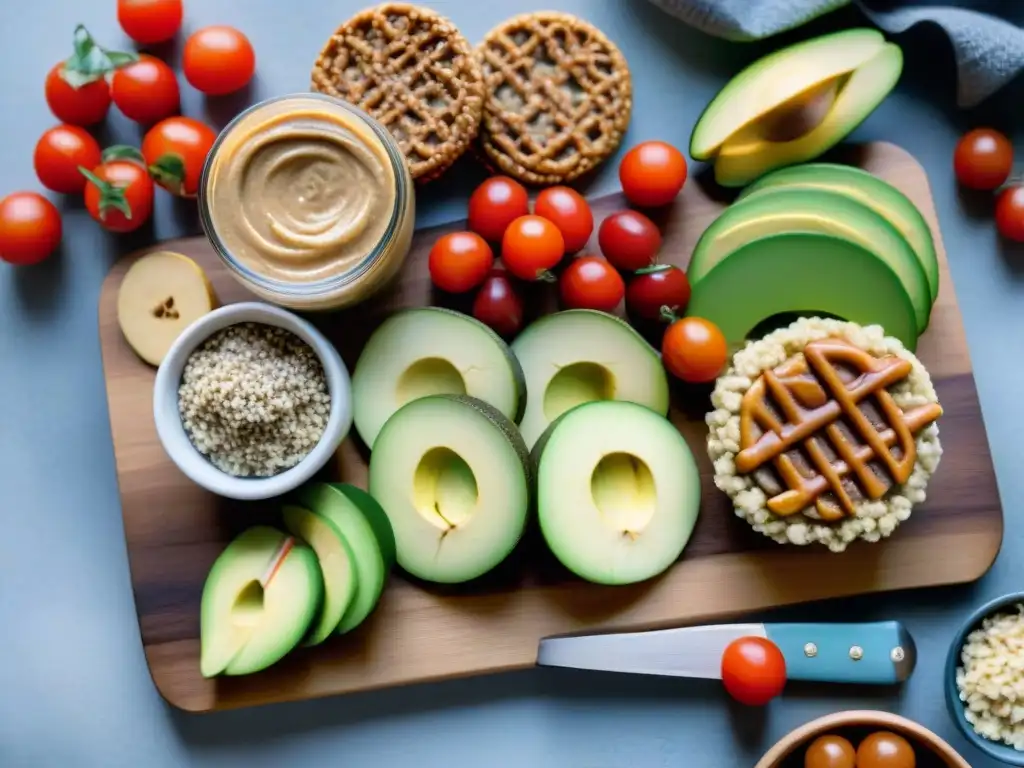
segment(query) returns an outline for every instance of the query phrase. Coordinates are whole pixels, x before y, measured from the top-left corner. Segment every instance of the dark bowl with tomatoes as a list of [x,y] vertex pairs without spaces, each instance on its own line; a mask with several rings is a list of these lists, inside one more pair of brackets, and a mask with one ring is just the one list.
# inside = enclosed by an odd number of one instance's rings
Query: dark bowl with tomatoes
[[[754,768],[803,768],[807,765],[816,765],[815,759],[808,757],[808,752],[822,746],[818,740],[828,736],[845,742],[852,751],[845,754],[831,754],[831,759],[817,764],[834,768],[901,768],[909,764],[919,768],[971,768],[969,763],[938,735],[916,722],[889,712],[868,710],[852,710],[834,713],[817,719],[795,729],[778,741],[756,764]],[[913,752],[913,762],[906,763],[906,750]]]

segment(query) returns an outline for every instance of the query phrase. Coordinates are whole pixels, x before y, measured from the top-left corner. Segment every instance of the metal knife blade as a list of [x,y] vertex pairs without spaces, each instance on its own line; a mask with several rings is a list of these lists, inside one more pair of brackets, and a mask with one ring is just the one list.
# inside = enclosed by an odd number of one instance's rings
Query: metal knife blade
[[911,675],[916,662],[916,647],[910,634],[898,621],[867,623],[724,624],[642,632],[547,638],[540,640],[537,663],[541,665],[639,674],[716,679],[721,677],[721,661],[724,650],[733,640],[749,636],[767,638],[777,645],[785,657],[788,680],[889,685],[904,681]]

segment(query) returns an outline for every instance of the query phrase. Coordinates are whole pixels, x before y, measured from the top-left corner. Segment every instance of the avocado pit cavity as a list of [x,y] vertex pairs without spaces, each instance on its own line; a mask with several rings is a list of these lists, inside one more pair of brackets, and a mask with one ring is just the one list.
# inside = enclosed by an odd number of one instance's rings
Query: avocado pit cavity
[[657,497],[654,478],[649,466],[639,457],[623,452],[616,452],[604,455],[595,467],[591,479],[591,492],[596,508],[607,523],[625,536],[635,539],[642,533],[654,516],[657,506]]
[[413,484],[413,494],[417,511],[430,523],[446,531],[465,524],[475,511],[478,500],[478,488],[476,478],[468,463],[448,447],[435,447],[426,453],[416,467]]
[[562,367],[550,380],[544,394],[544,414],[549,422],[554,420],[567,411],[576,406],[597,400],[609,400],[615,397],[615,388],[613,376],[607,368],[599,364],[591,362],[579,362]]

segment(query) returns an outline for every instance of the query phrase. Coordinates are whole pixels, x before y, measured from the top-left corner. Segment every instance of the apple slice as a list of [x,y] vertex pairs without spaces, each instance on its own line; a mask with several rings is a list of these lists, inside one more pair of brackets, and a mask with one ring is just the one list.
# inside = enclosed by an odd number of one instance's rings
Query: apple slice
[[322,576],[313,550],[272,527],[256,525],[237,536],[216,559],[206,579],[201,602],[201,673],[205,678],[221,674],[244,675],[265,669],[280,660],[302,640],[319,610],[324,589]]
[[305,641],[304,645],[318,645],[330,636],[339,625],[345,612],[351,604],[356,592],[356,575],[354,565],[354,557],[347,542],[336,526],[327,519],[299,506],[284,506],[283,517],[286,528],[295,536],[307,543],[316,553],[323,576],[325,593],[321,610]]

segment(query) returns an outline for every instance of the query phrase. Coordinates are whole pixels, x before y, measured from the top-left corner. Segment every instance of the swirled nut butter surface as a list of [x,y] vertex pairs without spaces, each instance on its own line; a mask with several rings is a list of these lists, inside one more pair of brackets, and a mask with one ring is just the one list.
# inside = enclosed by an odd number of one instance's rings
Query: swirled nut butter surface
[[299,95],[265,102],[239,117],[226,130],[212,152],[204,185],[204,215],[210,237],[227,260],[265,280],[295,285],[312,284],[357,272],[363,276],[334,292],[353,294],[326,303],[340,305],[358,300],[392,276],[407,254],[413,226],[413,205],[405,191],[408,184],[399,176],[407,174],[399,154],[397,164],[385,143],[391,138],[360,112],[340,102],[313,95]]

